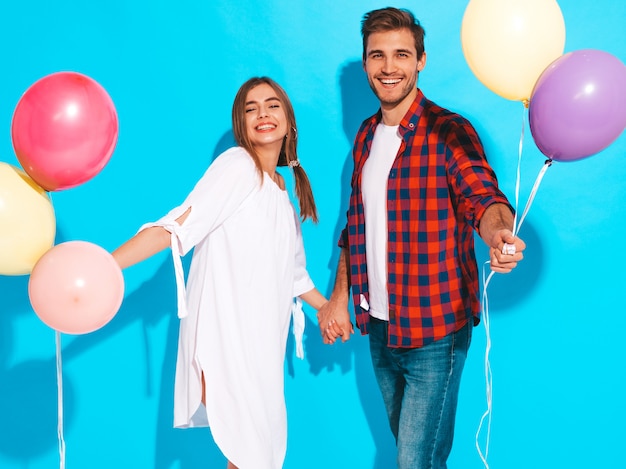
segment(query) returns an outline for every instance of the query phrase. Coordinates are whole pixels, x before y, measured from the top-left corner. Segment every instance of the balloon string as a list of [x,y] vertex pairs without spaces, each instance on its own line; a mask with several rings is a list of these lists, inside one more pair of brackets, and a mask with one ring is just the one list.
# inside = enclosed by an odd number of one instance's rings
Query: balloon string
[[[489,446],[491,433],[492,413],[492,372],[490,362],[491,340],[489,306],[487,288],[495,272],[492,270],[487,278],[485,273],[486,267],[491,262],[487,261],[483,267],[483,280],[482,313],[486,337],[486,344],[484,360],[484,367],[487,409],[482,416],[475,437],[475,444],[480,457],[486,469],[490,469],[487,461],[489,450]],[[520,139],[518,149],[518,161],[516,174],[515,197],[515,212],[513,230],[514,236],[517,236],[535,197],[540,184],[547,170],[552,165],[552,160],[548,159],[541,169],[535,181],[523,212],[518,223],[518,216],[519,196],[521,181],[521,167],[525,129],[525,124],[528,106],[525,102],[522,118],[522,123]],[[479,437],[486,422],[486,429],[485,453],[480,448]]]
[[514,235],[517,235],[535,197],[540,184],[548,168],[552,165],[552,159],[547,159],[544,164],[539,173],[534,183],[532,188],[524,210],[520,219],[519,226],[517,227],[517,231],[514,231]]
[[55,331],[56,353],[57,382],[58,400],[58,426],[57,430],[59,443],[60,465],[60,469],[65,469],[65,443],[63,435],[63,391],[62,368],[61,337],[59,331]]
[[[479,455],[486,469],[490,469],[487,460],[488,456],[491,431],[492,413],[492,373],[489,356],[491,348],[490,322],[489,309],[487,294],[487,287],[495,272],[491,271],[488,277],[485,279],[486,266],[490,264],[488,260],[483,267],[483,291],[482,308],[483,322],[486,338],[486,344],[484,364],[487,409],[482,415],[475,437],[475,445]],[[479,439],[485,420],[487,421],[487,431],[485,447],[485,452],[483,453],[480,446]]]
[[544,165],[541,169],[533,185],[528,199],[521,217],[519,217],[519,224],[518,219],[519,196],[521,181],[521,166],[523,150],[523,145],[525,133],[525,123],[528,117],[528,103],[525,101],[522,119],[521,134],[518,149],[518,161],[516,174],[515,197],[515,212],[513,230],[514,236],[517,236],[521,228],[523,222],[531,206],[545,173],[552,163],[552,159],[547,159]]
[[[487,288],[495,272],[492,270],[487,278],[485,272],[486,266],[490,264],[490,260],[484,264],[482,273],[483,281],[482,304],[482,315],[486,338],[486,345],[484,357],[484,368],[487,408],[481,417],[477,431],[475,435],[475,445],[478,453],[486,469],[490,469],[487,460],[491,433],[492,413],[492,372],[490,362],[491,338],[489,308]],[[522,117],[520,137],[518,147],[518,156],[516,173],[515,194],[515,211],[512,234],[516,235],[519,229],[518,222],[518,215],[519,197],[521,182],[521,166],[525,133],[525,123],[527,116],[528,105],[524,102]],[[480,448],[479,437],[486,422],[486,430],[485,453]]]
[[523,109],[522,118],[521,132],[518,147],[518,158],[516,174],[515,195],[515,212],[513,230],[513,234],[516,235],[519,229],[517,225],[517,218],[519,202],[519,197],[521,181],[521,165],[523,150],[523,145],[525,134],[525,123],[527,116],[527,106],[525,105]]

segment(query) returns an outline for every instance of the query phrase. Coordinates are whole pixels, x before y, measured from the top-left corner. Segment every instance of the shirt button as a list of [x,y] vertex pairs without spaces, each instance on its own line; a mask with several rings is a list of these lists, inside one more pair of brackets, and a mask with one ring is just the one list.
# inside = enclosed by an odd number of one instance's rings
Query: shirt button
[[415,124],[413,123],[409,123],[409,127],[412,128],[416,127],[415,126]]

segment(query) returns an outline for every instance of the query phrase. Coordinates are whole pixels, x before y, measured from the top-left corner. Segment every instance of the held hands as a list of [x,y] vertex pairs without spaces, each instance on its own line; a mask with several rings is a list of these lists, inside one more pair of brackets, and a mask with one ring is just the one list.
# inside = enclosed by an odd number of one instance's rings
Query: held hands
[[324,344],[334,344],[337,338],[341,337],[342,342],[346,342],[354,332],[353,326],[351,322],[348,310],[346,305],[341,305],[336,301],[332,299],[325,303],[317,312],[318,323]]
[[494,235],[489,249],[490,257],[490,264],[491,270],[500,273],[508,273],[512,271],[523,258],[523,251],[526,247],[524,241],[519,238],[514,236],[510,230],[503,229],[497,231]]

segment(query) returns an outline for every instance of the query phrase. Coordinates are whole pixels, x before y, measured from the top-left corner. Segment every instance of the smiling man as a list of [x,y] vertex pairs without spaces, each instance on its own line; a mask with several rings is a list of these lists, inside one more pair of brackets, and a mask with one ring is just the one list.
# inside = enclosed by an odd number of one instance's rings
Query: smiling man
[[[423,49],[423,41],[418,46],[414,42],[414,38],[410,30],[406,29],[374,32],[369,34],[363,57],[363,65],[371,88],[380,102],[384,124],[390,126],[398,125],[418,93],[416,86],[419,72],[424,68],[426,61],[426,54]],[[419,51],[415,47],[420,47]]]
[[325,343],[349,339],[352,329],[348,308],[351,287],[357,325],[362,334],[369,334],[371,358],[398,450],[397,465],[399,469],[444,469],[451,449],[460,382],[473,328],[478,323],[480,310],[478,271],[474,250],[474,231],[478,232],[490,249],[491,267],[496,272],[509,273],[523,257],[524,242],[512,234],[513,209],[499,188],[494,172],[487,162],[481,142],[471,124],[464,118],[429,101],[417,86],[418,77],[425,67],[424,30],[411,12],[393,7],[368,12],[362,21],[363,66],[371,88],[380,101],[380,110],[363,122],[357,134],[353,149],[354,164],[347,222],[338,245],[342,248],[332,298],[317,314]]

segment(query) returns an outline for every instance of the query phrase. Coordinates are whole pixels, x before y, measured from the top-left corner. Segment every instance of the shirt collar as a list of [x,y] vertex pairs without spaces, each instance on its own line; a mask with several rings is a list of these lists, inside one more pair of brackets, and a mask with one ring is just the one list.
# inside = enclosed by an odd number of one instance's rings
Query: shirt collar
[[[407,112],[399,124],[399,132],[402,136],[407,132],[414,131],[424,108],[426,99],[422,91],[418,87],[417,94],[414,100],[411,104]],[[371,129],[375,129],[378,124],[382,121],[382,112],[380,108],[377,113],[373,116],[373,120],[371,122]]]
[[400,123],[400,131],[401,135],[409,131],[415,131],[416,128],[421,115],[424,108],[425,100],[424,94],[418,87],[417,94],[414,100],[411,104],[407,112],[403,118]]

